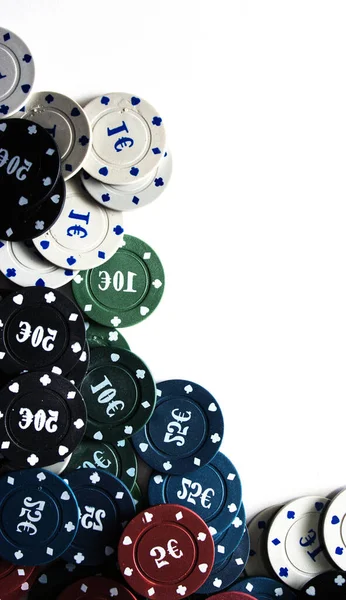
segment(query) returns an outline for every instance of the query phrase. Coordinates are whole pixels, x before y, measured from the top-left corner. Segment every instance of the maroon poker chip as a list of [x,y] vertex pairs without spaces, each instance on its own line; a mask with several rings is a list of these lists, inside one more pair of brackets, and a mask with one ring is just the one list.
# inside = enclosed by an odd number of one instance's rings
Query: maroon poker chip
[[97,576],[94,576],[81,579],[69,586],[58,596],[58,600],[96,600],[107,600],[110,598],[117,598],[117,600],[136,600],[136,597],[123,585],[111,579]]
[[8,596],[13,593],[26,591],[28,588],[28,583],[37,570],[35,566],[26,567],[12,564],[0,558],[0,597],[4,596]]
[[184,598],[198,590],[208,577],[213,566],[214,558],[214,543],[207,525],[196,513],[182,506],[174,504],[161,504],[142,512],[129,522],[123,533],[118,546],[118,560],[120,569],[126,581],[133,590],[144,597],[160,600]]

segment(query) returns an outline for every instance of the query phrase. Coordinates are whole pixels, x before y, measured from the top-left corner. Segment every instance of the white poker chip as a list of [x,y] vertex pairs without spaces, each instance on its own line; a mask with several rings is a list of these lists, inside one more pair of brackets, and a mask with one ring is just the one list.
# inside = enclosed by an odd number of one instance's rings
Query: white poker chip
[[23,287],[34,286],[50,287],[56,289],[66,284],[74,279],[80,271],[77,270],[65,269],[58,267],[47,260],[39,253],[32,242],[20,242],[0,241],[0,270],[9,280]]
[[273,519],[269,528],[267,544],[268,556],[272,567],[277,576],[289,586],[295,589],[300,589],[314,577],[331,569],[330,563],[324,550],[323,543],[319,536],[321,520],[324,510],[330,501],[328,498],[316,496],[305,496],[292,501],[282,507]]
[[30,99],[16,116],[34,121],[42,126],[50,133],[57,144],[60,152],[61,162],[61,172],[64,180],[67,180],[80,170],[91,148],[91,128],[87,117],[82,107],[72,99],[66,96],[56,92],[40,92],[32,95]]
[[267,553],[267,543],[269,526],[272,519],[282,506],[280,505],[276,505],[264,509],[253,518],[248,525],[248,531],[250,539],[250,551],[248,560],[245,567],[246,573],[249,577],[266,576],[270,578],[274,575],[270,565]]
[[83,108],[91,124],[92,132],[92,149],[84,164],[84,168],[92,177],[103,182],[114,185],[122,185],[133,184],[156,170],[165,151],[166,143],[165,129],[161,118],[154,107],[139,97],[125,93],[110,93],[94,99]]
[[36,248],[49,261],[63,268],[78,269],[89,269],[99,266],[112,257],[123,242],[122,212],[108,210],[95,202],[84,189],[79,178],[66,182],[66,198],[64,207],[58,219],[47,232],[33,240]]
[[346,489],[336,495],[331,501],[325,513],[323,528],[323,533],[326,549],[330,557],[339,568],[346,571]]
[[155,172],[148,177],[140,181],[138,186],[134,189],[130,186],[117,186],[106,183],[93,178],[84,170],[81,175],[82,182],[89,194],[98,202],[108,208],[115,210],[128,211],[140,208],[152,202],[161,195],[166,188],[170,179],[172,171],[172,160],[171,153],[166,151]]
[[21,108],[27,100],[31,93],[35,75],[35,68],[33,59],[29,49],[23,41],[14,33],[4,28],[0,28],[0,117],[5,118],[11,116]]

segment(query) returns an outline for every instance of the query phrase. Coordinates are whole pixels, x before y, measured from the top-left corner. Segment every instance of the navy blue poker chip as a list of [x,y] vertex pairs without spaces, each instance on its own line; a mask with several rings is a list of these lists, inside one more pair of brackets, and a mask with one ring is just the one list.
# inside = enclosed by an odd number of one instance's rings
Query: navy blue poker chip
[[319,600],[344,600],[346,597],[346,571],[338,571],[332,570],[327,572],[326,572],[319,575],[307,582],[299,592],[299,600],[308,600],[312,598]]
[[197,594],[210,595],[216,594],[220,591],[230,587],[238,578],[242,573],[245,567],[249,554],[250,542],[247,530],[246,528],[244,534],[238,546],[230,556],[222,562],[214,565],[212,570],[209,576],[203,585],[198,589]]
[[157,385],[157,404],[151,420],[137,433],[131,438],[137,452],[146,463],[158,472],[176,475],[192,472],[209,463],[218,451],[222,441],[224,429],[223,416],[217,401],[208,391],[199,385],[185,380],[167,380]]
[[278,598],[281,600],[297,600],[297,595],[283,583],[271,578],[263,577],[252,577],[248,578],[245,578],[231,586],[227,591],[237,591],[245,593],[255,597],[258,600],[277,600]]
[[237,515],[226,530],[220,534],[214,536],[215,553],[214,564],[218,564],[230,556],[239,544],[245,530],[246,524],[246,518],[244,505],[242,503]]
[[0,556],[14,564],[25,565],[42,565],[51,562],[63,554],[71,544],[77,532],[79,515],[76,497],[68,485],[58,476],[44,469],[29,469],[25,470],[12,471],[0,477]]
[[88,565],[95,566],[104,563],[108,557],[116,558],[116,547],[123,528],[127,522],[135,516],[135,505],[130,492],[123,482],[111,474],[98,469],[76,469],[66,475],[65,481],[69,484],[76,496],[80,511],[80,517],[78,529],[75,539],[63,557],[65,561],[81,565]]
[[148,499],[151,506],[164,503],[180,504],[196,512],[207,524],[212,535],[215,536],[228,528],[236,517],[240,509],[242,495],[241,482],[237,471],[232,462],[222,453],[218,452],[211,462],[195,471],[181,475],[164,475],[160,473],[153,474],[150,479],[148,487]]

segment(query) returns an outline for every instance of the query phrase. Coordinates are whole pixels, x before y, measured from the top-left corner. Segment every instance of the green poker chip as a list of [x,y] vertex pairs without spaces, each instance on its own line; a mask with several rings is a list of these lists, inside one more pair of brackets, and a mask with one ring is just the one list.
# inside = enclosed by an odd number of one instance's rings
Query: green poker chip
[[114,475],[122,481],[128,488],[131,491],[136,482],[138,467],[137,458],[133,448],[129,441],[124,439],[119,441],[114,448],[111,444],[87,439],[84,439],[73,453],[66,472],[82,468],[88,468],[104,470]]
[[130,350],[129,346],[123,335],[117,330],[113,328],[104,326],[97,323],[85,321],[86,333],[86,338],[89,344],[90,349],[100,347],[111,347],[109,348],[119,347],[124,348]]
[[72,289],[76,301],[85,314],[96,322],[113,328],[130,326],[142,321],[150,315],[158,305],[163,295],[165,278],[163,268],[160,259],[150,246],[136,237],[124,235],[124,243],[112,257],[101,266],[85,271],[81,271],[72,282]]
[[144,497],[139,486],[137,482],[135,482],[133,487],[131,491],[131,493],[135,506],[136,512],[137,514],[141,512],[146,508],[145,502],[144,501]]
[[87,423],[86,436],[97,441],[111,442],[119,448],[119,442],[134,434],[144,427],[152,415],[156,404],[156,386],[150,371],[141,358],[126,349],[118,348],[95,348],[91,350],[90,366],[81,386],[81,392],[87,407],[88,418]]

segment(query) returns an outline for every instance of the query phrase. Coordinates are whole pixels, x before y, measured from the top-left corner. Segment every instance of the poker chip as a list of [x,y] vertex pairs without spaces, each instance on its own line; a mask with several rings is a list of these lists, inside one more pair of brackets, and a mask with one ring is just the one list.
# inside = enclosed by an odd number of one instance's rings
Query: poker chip
[[79,389],[89,367],[90,359],[90,351],[89,346],[86,341],[82,354],[77,362],[66,376],[69,381]]
[[135,482],[131,491],[132,497],[135,505],[136,513],[142,512],[146,507],[143,495],[139,486],[137,482]]
[[91,131],[89,122],[81,106],[71,98],[56,92],[40,92],[32,95],[18,115],[19,116],[39,124],[47,130],[55,141],[59,149],[62,164],[61,167],[63,177],[66,181],[79,171],[91,147],[90,143]]
[[137,458],[129,440],[122,440],[115,446],[94,440],[84,439],[75,450],[72,456],[69,466],[69,470],[84,468],[98,469],[102,471],[106,471],[114,475],[122,481],[130,491],[135,484],[138,470]]
[[268,557],[267,550],[268,530],[271,520],[281,507],[281,505],[276,505],[267,508],[258,513],[250,522],[248,526],[248,530],[250,538],[250,549],[249,558],[245,570],[248,576],[265,576],[272,579],[273,573]]
[[28,600],[56,600],[62,592],[69,586],[76,581],[94,574],[96,574],[97,568],[80,566],[70,563],[66,563],[62,560],[58,560],[44,569],[37,578],[28,595]]
[[16,34],[4,28],[0,28],[0,61],[1,67],[0,90],[0,114],[4,116],[9,116],[13,114],[26,102],[30,95],[34,81],[35,75],[34,61],[30,51],[24,42]]
[[98,267],[110,259],[120,246],[123,238],[122,213],[105,209],[93,201],[83,188],[79,180],[74,179],[66,183],[66,198],[64,206],[58,219],[48,231],[34,239],[34,244],[43,257],[60,267],[74,270]]
[[23,374],[10,382],[1,389],[0,448],[3,455],[10,463],[12,467],[18,466],[35,467],[53,464],[66,457],[75,449],[82,439],[86,425],[86,409],[84,401],[78,390],[65,377],[42,371]]
[[346,514],[346,489],[344,489],[334,497],[325,511],[323,523],[323,536],[326,549],[330,557],[339,569],[346,570],[346,552],[345,533],[344,526]]
[[[149,504],[154,505],[162,503],[180,504],[195,511],[207,524],[212,535],[217,535],[229,527],[240,510],[241,502],[241,483],[237,470],[229,459],[219,451],[214,458],[206,465],[190,473],[184,473],[180,475],[163,475],[159,473],[152,475],[149,482],[148,493]],[[178,431],[173,427],[167,426],[167,431]]]
[[209,463],[214,457],[218,451],[222,441],[224,428],[221,410],[215,398],[202,386],[186,380],[168,380],[157,384],[158,398],[155,411],[148,424],[139,431],[132,439],[135,449],[141,458],[156,471],[176,475],[192,472]]
[[96,179],[109,184],[118,185],[132,184],[152,173],[158,166],[165,151],[166,141],[165,129],[161,118],[154,107],[144,100],[136,96],[126,93],[110,93],[94,99],[83,108],[91,124],[92,132],[92,148],[83,165],[86,172]]
[[44,469],[49,471],[57,475],[59,475],[65,471],[71,459],[72,455],[73,454],[69,454],[65,459],[51,465],[45,466],[44,465]]
[[134,504],[130,493],[124,483],[109,473],[98,469],[87,469],[81,468],[67,474],[65,480],[71,488],[76,496],[80,511],[80,519],[77,534],[70,546],[63,556],[65,561],[85,565],[99,565],[114,554],[124,524],[131,520],[135,514]]
[[89,174],[84,171],[81,176],[83,185],[89,193],[96,201],[110,209],[124,211],[128,211],[140,208],[149,204],[158,198],[168,185],[172,171],[172,160],[171,153],[166,151],[153,174],[143,180],[140,180],[137,186],[121,186],[111,185],[93,178]]
[[233,584],[243,572],[249,553],[249,538],[247,528],[238,546],[230,556],[222,562],[215,564],[205,583],[198,589],[197,594],[213,594],[219,590],[223,590]]
[[113,350],[109,348],[96,348],[91,351],[90,367],[81,387],[81,391],[87,406],[88,416],[86,435],[94,440],[115,443],[132,435],[145,425],[153,413],[156,401],[156,387],[150,371],[141,359],[130,351],[120,348]]
[[299,589],[308,581],[319,574],[331,568],[319,536],[319,530],[323,511],[329,502],[328,498],[316,496],[305,496],[292,501],[281,508],[273,519],[268,532],[267,550],[271,565],[277,577],[294,589]]
[[326,600],[344,600],[346,597],[346,576],[345,572],[333,570],[326,572],[319,575],[305,584],[299,594],[299,600],[314,598],[317,600],[321,599]]
[[85,321],[86,334],[86,338],[89,344],[89,348],[103,347],[107,347],[114,348],[118,347],[130,350],[129,345],[122,334],[117,330],[113,328],[106,327],[94,322]]
[[[45,129],[37,124],[13,118],[0,120],[0,187],[2,194],[2,222],[4,218],[14,217],[14,223],[18,225],[21,217],[25,216],[28,210],[38,206],[45,198],[49,196],[56,185],[60,174],[60,162],[58,149],[54,141]],[[0,233],[3,240],[2,231],[6,229],[5,224],[1,223]]]
[[49,288],[33,287],[27,287],[6,296],[0,303],[0,367],[6,374],[17,374],[25,369],[29,370],[48,369],[57,374],[65,374],[69,372],[81,357],[85,343],[85,329],[83,319],[76,305],[61,292]]
[[128,524],[123,533],[118,546],[118,561],[121,572],[125,580],[136,593],[148,598],[153,597],[159,600],[169,598],[183,598],[195,592],[207,579],[212,568],[214,557],[214,546],[212,538],[207,526],[201,518],[194,512],[182,506],[171,504],[166,504],[153,507],[139,514]]
[[18,567],[0,558],[0,591],[1,597],[6,596],[16,592],[22,592],[27,589],[28,581],[35,572],[35,566],[25,567]]
[[281,600],[296,600],[297,598],[296,594],[285,585],[272,578],[262,577],[253,577],[249,578],[245,578],[232,585],[230,591],[238,591],[254,595],[257,600],[276,600],[278,597]]
[[59,557],[70,545],[76,533],[78,521],[78,506],[73,492],[60,477],[43,469],[26,469],[9,473],[0,477],[0,554],[4,559],[16,564],[25,565],[39,565],[48,563]]
[[49,287],[54,289],[62,286],[73,280],[74,277],[78,274],[79,270],[63,269],[45,260],[42,256],[36,249],[31,240],[18,242],[0,242],[0,269],[7,279],[23,287],[32,286]]
[[87,577],[89,578],[82,579],[65,589],[59,597],[59,600],[96,600],[107,600],[115,597],[119,600],[137,600],[133,593],[123,585],[111,579],[103,577]]
[[232,554],[239,544],[242,537],[245,531],[246,523],[245,509],[243,503],[241,503],[239,511],[237,515],[226,530],[220,534],[213,536],[215,547],[215,555],[214,564],[217,564],[225,559]]
[[123,239],[123,246],[101,267],[93,268],[78,275],[73,282],[72,291],[77,302],[87,316],[101,325],[116,327],[125,327],[133,325],[142,321],[150,315],[157,307],[163,295],[165,279],[162,265],[157,255],[151,247],[141,240],[132,236],[125,235]]

